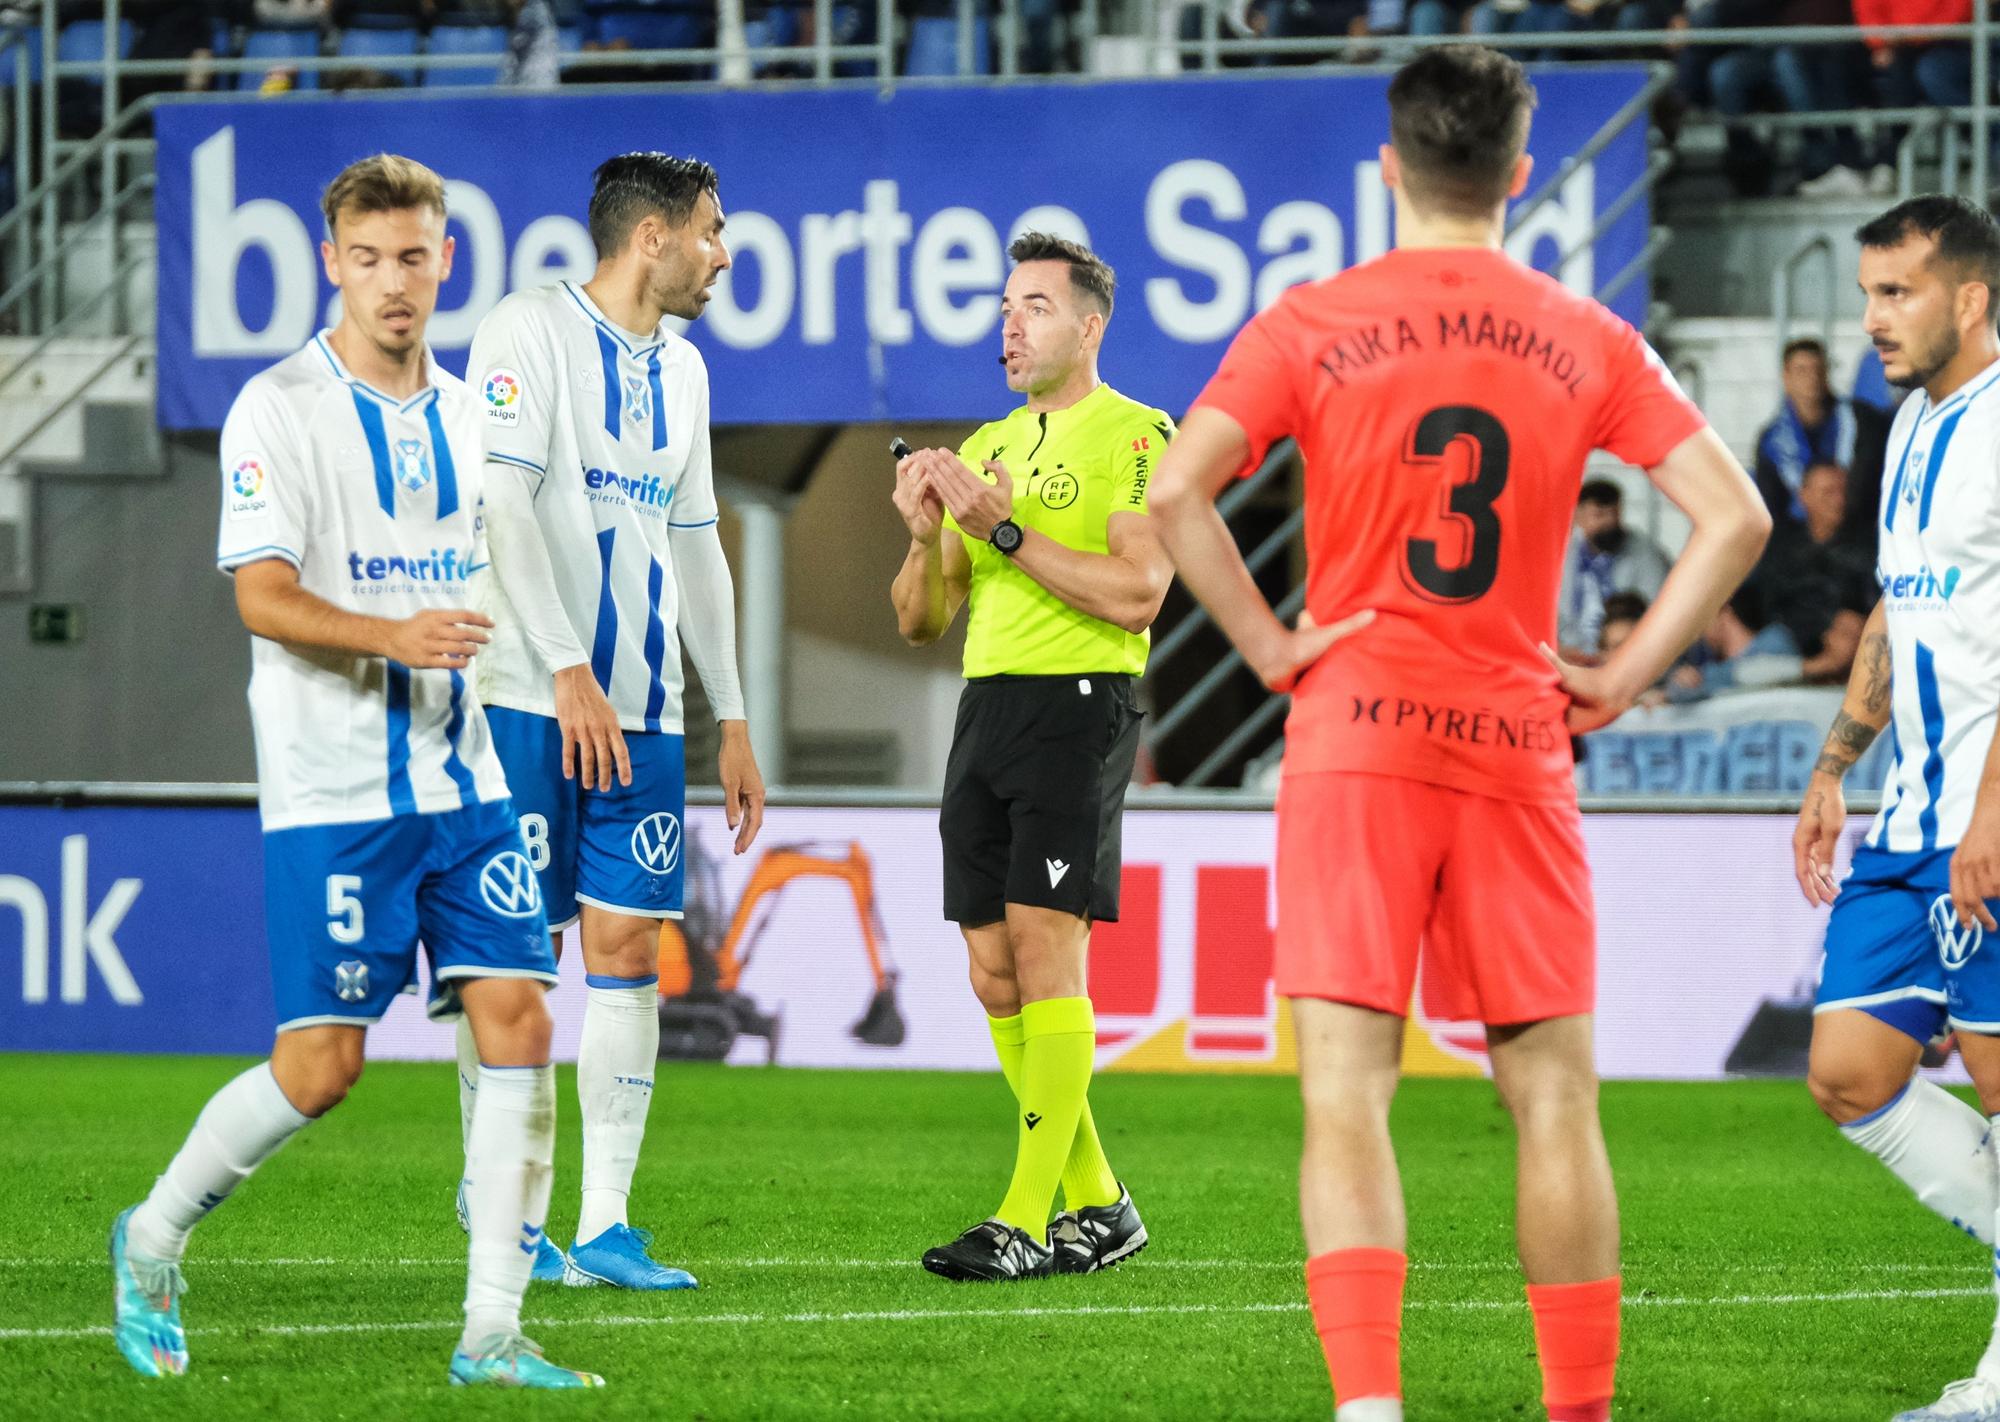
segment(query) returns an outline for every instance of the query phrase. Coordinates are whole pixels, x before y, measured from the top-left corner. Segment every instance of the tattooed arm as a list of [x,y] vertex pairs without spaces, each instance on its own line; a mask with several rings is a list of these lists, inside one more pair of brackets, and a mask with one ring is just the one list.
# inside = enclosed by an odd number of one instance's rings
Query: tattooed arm
[[1892,664],[1884,605],[1879,600],[1864,628],[1844,699],[1808,783],[1794,836],[1795,873],[1804,894],[1813,905],[1830,904],[1839,891],[1831,876],[1834,852],[1846,818],[1842,779],[1888,723],[1891,715]]

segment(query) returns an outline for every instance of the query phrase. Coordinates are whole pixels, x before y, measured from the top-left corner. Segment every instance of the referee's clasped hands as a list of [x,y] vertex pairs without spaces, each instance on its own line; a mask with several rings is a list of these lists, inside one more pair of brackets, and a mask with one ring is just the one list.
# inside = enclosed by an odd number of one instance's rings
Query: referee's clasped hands
[[991,485],[980,478],[953,450],[925,448],[898,460],[894,501],[914,539],[926,545],[935,542],[941,529],[943,514],[947,509],[967,538],[985,540],[995,524],[1012,516],[1014,486],[1011,474],[1000,461],[986,460],[982,467],[994,477]]

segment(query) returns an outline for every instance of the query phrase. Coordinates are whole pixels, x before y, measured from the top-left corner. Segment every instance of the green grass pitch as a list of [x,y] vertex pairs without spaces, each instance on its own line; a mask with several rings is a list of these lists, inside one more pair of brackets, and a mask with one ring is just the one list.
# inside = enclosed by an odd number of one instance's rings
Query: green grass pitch
[[[241,1065],[227,1060],[0,1056],[0,1172],[13,1206],[0,1247],[0,1419],[279,1418],[313,1422],[547,1416],[634,1419],[1326,1419],[1331,1400],[1304,1303],[1294,1185],[1299,1112],[1293,1082],[1280,1078],[1101,1076],[1092,1095],[1114,1164],[1132,1188],[1154,1239],[1147,1252],[1111,1273],[1012,1286],[955,1286],[922,1273],[915,1257],[992,1209],[1004,1188],[1014,1133],[999,1076],[739,1070],[662,1064],[634,1218],[659,1230],[658,1255],[698,1273],[699,1292],[650,1296],[536,1284],[525,1305],[529,1330],[556,1360],[606,1374],[608,1391],[564,1396],[467,1393],[444,1384],[462,1296],[464,1246],[451,1209],[461,1154],[451,1066],[375,1065],[343,1108],[295,1140],[198,1231],[186,1265],[192,1373],[181,1380],[140,1380],[110,1345],[105,1235],[113,1213],[145,1192],[205,1098]],[[1625,1212],[1626,1347],[1617,1417],[1655,1422],[1880,1422],[1970,1370],[1993,1317],[1985,1252],[1926,1213],[1878,1166],[1838,1140],[1796,1083],[1608,1085],[1603,1109]],[[1395,1118],[1412,1218],[1405,1384],[1412,1422],[1539,1419],[1530,1327],[1510,1246],[1512,1129],[1484,1082],[1409,1081]],[[552,1237],[566,1244],[575,1219],[578,1148],[572,1075],[565,1070]]]

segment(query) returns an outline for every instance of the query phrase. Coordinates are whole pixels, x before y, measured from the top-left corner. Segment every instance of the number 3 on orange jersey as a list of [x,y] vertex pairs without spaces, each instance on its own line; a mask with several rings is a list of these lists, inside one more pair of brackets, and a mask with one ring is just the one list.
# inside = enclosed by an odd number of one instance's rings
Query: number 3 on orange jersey
[[1443,491],[1439,516],[1465,528],[1458,542],[1466,551],[1462,562],[1447,565],[1440,557],[1438,538],[1413,537],[1407,541],[1404,577],[1411,589],[1430,601],[1451,604],[1471,602],[1488,593],[1497,577],[1502,527],[1493,505],[1507,483],[1511,447],[1506,429],[1492,413],[1469,405],[1437,408],[1422,416],[1413,427],[1404,462],[1425,470],[1443,473],[1453,445],[1464,443],[1471,470],[1471,479],[1449,483]]

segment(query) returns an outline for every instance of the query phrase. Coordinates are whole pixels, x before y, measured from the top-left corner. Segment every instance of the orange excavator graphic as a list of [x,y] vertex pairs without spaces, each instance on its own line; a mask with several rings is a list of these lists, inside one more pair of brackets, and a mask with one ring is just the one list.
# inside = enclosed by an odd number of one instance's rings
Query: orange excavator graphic
[[774,845],[763,852],[732,911],[727,904],[721,882],[721,866],[690,827],[683,920],[663,922],[659,955],[660,1057],[679,1060],[723,1060],[741,1035],[764,1038],[767,1064],[776,1060],[783,1007],[766,1013],[739,985],[762,935],[772,921],[784,889],[802,879],[822,877],[843,881],[851,892],[873,989],[865,1010],[848,1031],[859,1043],[892,1048],[903,1043],[907,1028],[896,1001],[897,976],[877,906],[869,857],[860,842]]

